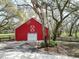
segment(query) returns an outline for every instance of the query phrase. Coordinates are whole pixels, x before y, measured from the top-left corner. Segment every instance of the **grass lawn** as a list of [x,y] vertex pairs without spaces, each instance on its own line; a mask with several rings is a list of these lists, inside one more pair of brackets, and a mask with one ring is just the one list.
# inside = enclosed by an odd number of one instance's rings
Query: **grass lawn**
[[[69,33],[64,32],[60,35],[63,37],[68,37]],[[78,38],[79,36],[79,31],[77,34]],[[73,35],[74,36],[75,36],[74,32]]]
[[15,34],[13,33],[9,33],[7,34],[0,34],[0,38],[2,38],[0,40],[10,40],[9,37],[13,39],[15,36]]
[[68,37],[68,33],[64,32],[60,35],[63,37]]

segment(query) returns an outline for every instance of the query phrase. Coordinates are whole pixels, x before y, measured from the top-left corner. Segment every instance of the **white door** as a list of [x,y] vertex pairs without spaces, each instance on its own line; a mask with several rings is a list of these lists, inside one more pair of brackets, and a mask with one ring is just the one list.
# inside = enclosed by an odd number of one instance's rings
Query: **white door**
[[27,41],[32,42],[36,42],[37,40],[37,33],[28,33]]

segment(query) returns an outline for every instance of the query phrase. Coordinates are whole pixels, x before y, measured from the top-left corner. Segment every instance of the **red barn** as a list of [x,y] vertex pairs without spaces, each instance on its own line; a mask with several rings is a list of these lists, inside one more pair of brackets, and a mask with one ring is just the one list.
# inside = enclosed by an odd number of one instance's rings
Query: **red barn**
[[[42,27],[43,29],[42,25],[43,24],[41,24],[33,18],[32,18],[26,22],[17,28],[16,28],[15,32],[16,30],[15,34],[17,42],[18,41],[27,41],[25,40],[31,41],[29,40],[34,41],[39,40],[43,40],[43,36]],[[48,28],[45,28],[46,35],[45,33],[46,36],[44,37],[48,38]]]

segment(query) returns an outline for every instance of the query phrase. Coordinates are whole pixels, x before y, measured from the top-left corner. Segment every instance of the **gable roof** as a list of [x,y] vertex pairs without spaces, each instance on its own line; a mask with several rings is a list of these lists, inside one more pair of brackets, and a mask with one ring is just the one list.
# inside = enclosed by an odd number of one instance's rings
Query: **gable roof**
[[26,22],[24,23],[28,23],[30,21],[34,21],[41,25],[43,25],[34,18],[32,18],[30,19]]
[[[41,25],[43,25],[35,19],[33,18],[32,18],[30,19],[18,27],[15,29],[17,29],[24,25],[25,24],[29,23],[30,21],[34,21]],[[49,29],[47,27],[44,28]]]

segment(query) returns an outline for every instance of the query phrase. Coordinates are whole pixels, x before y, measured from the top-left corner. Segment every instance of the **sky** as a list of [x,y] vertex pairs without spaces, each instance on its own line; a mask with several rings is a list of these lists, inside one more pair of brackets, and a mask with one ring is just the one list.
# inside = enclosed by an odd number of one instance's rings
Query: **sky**
[[[23,0],[12,0],[16,4],[16,2],[19,4],[24,4],[24,1]],[[31,2],[31,0],[24,0],[29,3],[28,4],[32,4],[30,3]],[[15,2],[15,1],[17,1]]]

